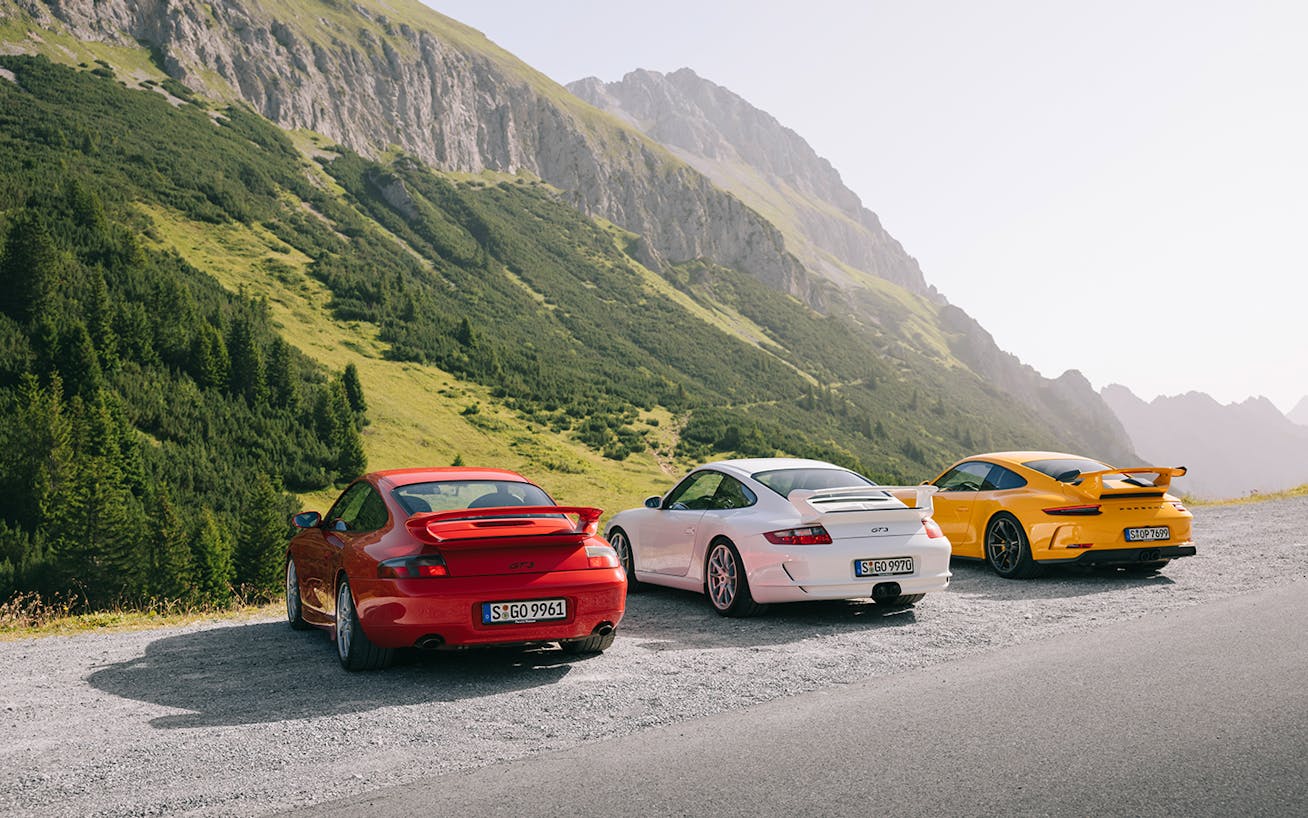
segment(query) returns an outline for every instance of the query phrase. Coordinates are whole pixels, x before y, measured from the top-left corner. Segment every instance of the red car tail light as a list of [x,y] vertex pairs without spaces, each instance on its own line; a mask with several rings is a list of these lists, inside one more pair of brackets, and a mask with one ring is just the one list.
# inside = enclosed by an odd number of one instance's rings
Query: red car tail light
[[616,552],[610,545],[586,545],[585,549],[589,568],[617,568],[620,564]]
[[943,538],[944,536],[943,532],[939,525],[931,517],[925,517],[922,522],[925,532],[928,538],[932,539]]
[[771,544],[786,545],[823,545],[832,543],[832,538],[823,526],[814,526],[781,530],[763,533],[763,535]]
[[1069,506],[1044,508],[1043,512],[1050,515],[1059,516],[1093,516],[1101,514],[1101,505],[1097,504],[1089,504],[1087,505],[1075,505]]
[[419,556],[397,558],[381,562],[378,566],[378,575],[382,578],[423,578],[448,576],[448,568],[442,556],[438,554],[428,554]]

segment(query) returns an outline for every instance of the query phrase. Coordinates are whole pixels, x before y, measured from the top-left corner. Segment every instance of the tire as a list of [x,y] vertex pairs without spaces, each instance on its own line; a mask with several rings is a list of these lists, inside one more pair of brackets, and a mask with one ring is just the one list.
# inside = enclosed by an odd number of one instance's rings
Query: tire
[[643,584],[636,577],[634,570],[634,556],[630,539],[623,529],[618,528],[611,531],[608,540],[616,552],[627,579],[627,593],[635,593],[641,591]]
[[986,562],[995,573],[1007,579],[1022,579],[1034,577],[1040,573],[1040,568],[1032,559],[1029,541],[1019,521],[1010,514],[1001,513],[992,518],[986,528],[985,543],[985,552]]
[[716,540],[711,544],[706,559],[705,582],[705,593],[714,609],[722,616],[743,618],[757,615],[766,610],[767,606],[755,602],[750,591],[742,560],[733,544],[725,540]]
[[583,639],[561,642],[560,646],[565,653],[577,655],[588,654],[599,654],[611,647],[616,637],[616,630],[606,635],[592,635]]
[[287,621],[291,629],[299,631],[310,629],[311,625],[303,619],[303,605],[298,583],[298,575],[293,560],[288,557],[285,576]]
[[392,649],[378,647],[370,641],[359,623],[348,579],[342,578],[338,587],[336,609],[336,642],[338,655],[342,667],[349,671],[373,670],[382,668],[390,664],[393,654]]
[[1156,573],[1160,571],[1170,563],[1170,559],[1164,559],[1155,561],[1140,563],[1132,563],[1121,566],[1127,573],[1141,575],[1146,575]]
[[901,594],[895,597],[878,600],[874,599],[875,604],[881,607],[901,607],[914,605],[925,597],[925,593],[919,593],[917,594]]

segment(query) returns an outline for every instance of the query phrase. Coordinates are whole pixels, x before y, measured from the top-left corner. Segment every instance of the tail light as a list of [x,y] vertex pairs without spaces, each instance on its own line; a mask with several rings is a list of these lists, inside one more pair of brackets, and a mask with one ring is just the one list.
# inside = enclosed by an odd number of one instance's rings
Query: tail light
[[589,568],[616,568],[620,565],[616,551],[609,545],[599,544],[601,545],[586,545],[585,549]]
[[924,530],[928,538],[932,539],[943,538],[944,536],[943,532],[936,521],[929,517],[927,517],[922,520]]
[[1059,516],[1093,516],[1101,514],[1101,505],[1097,504],[1090,504],[1086,505],[1078,505],[1044,508],[1043,512],[1050,515]]
[[823,545],[832,543],[832,538],[822,525],[814,526],[781,530],[764,533],[764,537],[772,544],[785,545]]
[[428,554],[419,556],[396,558],[381,562],[378,567],[378,575],[382,578],[423,578],[448,576],[448,568],[442,556],[438,554]]

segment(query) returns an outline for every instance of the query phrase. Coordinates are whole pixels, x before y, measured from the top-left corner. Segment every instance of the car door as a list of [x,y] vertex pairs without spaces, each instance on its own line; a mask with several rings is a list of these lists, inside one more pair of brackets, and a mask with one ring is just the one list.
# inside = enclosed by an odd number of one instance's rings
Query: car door
[[976,514],[978,493],[990,472],[992,465],[981,461],[969,461],[952,468],[934,482],[940,491],[933,497],[933,517],[951,543],[953,554],[961,556],[982,557],[981,538],[975,533],[973,519]]
[[644,528],[639,545],[641,556],[641,570],[675,576],[685,576],[691,563],[699,522],[706,510],[713,506],[713,498],[725,475],[711,470],[702,470],[690,474],[665,497],[663,503]]
[[721,534],[736,542],[741,534],[741,517],[753,511],[758,499],[755,493],[734,477],[724,475],[708,502],[708,506],[696,526],[695,545],[690,557],[690,563],[701,567],[711,539]]
[[306,539],[302,550],[303,564],[296,567],[301,572],[302,600],[306,606],[327,615],[334,613],[335,569],[339,562],[339,553],[344,544],[341,535],[358,514],[370,488],[366,482],[360,481],[347,488],[328,512],[319,528],[319,535]]
[[356,484],[357,494],[351,496],[326,533],[325,539],[328,549],[326,560],[328,568],[321,590],[328,595],[325,609],[335,615],[335,578],[344,561],[343,555],[346,550],[352,548],[361,549],[374,542],[380,537],[389,520],[389,514],[384,499],[369,483],[361,482]]

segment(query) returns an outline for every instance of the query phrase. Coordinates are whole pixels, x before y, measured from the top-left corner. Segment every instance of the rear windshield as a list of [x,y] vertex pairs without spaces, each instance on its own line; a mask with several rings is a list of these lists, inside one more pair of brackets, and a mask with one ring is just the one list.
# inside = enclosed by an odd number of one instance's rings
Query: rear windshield
[[[1031,461],[1022,464],[1027,467],[1033,469],[1061,482],[1071,482],[1083,473],[1104,471],[1113,468],[1097,461],[1075,458],[1053,459]],[[1123,476],[1117,475],[1119,479]]]
[[456,480],[411,484],[392,489],[392,496],[408,514],[475,508],[518,506],[554,506],[554,502],[544,491],[532,484],[514,481],[468,480]]
[[842,469],[826,468],[797,468],[773,470],[755,473],[751,475],[755,480],[784,497],[788,497],[793,490],[817,490],[833,488],[858,488],[877,484],[856,473]]

